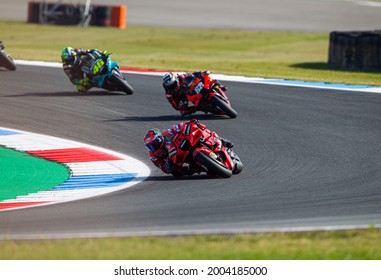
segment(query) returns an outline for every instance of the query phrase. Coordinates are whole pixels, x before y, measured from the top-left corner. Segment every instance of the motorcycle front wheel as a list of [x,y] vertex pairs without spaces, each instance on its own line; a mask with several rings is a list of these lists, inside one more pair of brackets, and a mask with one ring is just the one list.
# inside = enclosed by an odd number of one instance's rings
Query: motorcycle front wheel
[[236,161],[236,165],[233,171],[233,174],[239,174],[243,169],[243,165],[241,161]]
[[236,118],[238,114],[237,113],[234,109],[230,107],[228,103],[216,96],[215,96],[211,99],[211,103],[221,110],[223,112],[228,116],[231,118]]
[[114,85],[117,88],[124,92],[128,95],[130,95],[134,93],[134,90],[124,78],[119,76],[123,74],[117,74],[114,72],[110,78],[110,83]]
[[207,171],[207,172],[211,174],[215,174],[223,178],[228,178],[232,176],[232,171],[229,169],[219,161],[214,159],[206,154],[202,152],[200,152],[195,156],[194,160],[201,164]]

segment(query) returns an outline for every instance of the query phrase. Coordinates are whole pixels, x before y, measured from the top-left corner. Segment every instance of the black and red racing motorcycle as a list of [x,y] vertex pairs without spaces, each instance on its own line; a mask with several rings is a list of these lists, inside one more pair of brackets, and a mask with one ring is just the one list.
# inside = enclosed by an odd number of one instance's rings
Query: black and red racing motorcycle
[[202,72],[200,76],[191,75],[185,78],[182,85],[186,88],[185,93],[188,101],[193,103],[197,110],[198,111],[202,111],[206,113],[210,113],[220,115],[226,115],[232,118],[236,118],[238,114],[231,106],[230,100],[228,98],[225,91],[220,87],[216,80],[211,78],[208,72]]
[[187,164],[200,167],[200,172],[205,172],[209,175],[227,178],[231,177],[233,174],[237,174],[241,172],[243,168],[243,164],[237,154],[230,148],[226,148],[218,135],[212,131],[199,124],[198,120],[193,120],[185,125],[177,135],[172,139],[172,143],[176,146],[177,151],[170,156],[173,163],[181,168]]

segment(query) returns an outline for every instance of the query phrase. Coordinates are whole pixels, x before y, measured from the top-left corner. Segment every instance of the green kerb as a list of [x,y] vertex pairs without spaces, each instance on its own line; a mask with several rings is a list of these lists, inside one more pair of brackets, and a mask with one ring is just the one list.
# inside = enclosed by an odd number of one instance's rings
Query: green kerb
[[2,147],[0,147],[0,201],[8,199],[12,199],[18,196],[51,189],[67,180],[70,176],[69,170],[65,165],[50,161],[30,155],[26,153]]

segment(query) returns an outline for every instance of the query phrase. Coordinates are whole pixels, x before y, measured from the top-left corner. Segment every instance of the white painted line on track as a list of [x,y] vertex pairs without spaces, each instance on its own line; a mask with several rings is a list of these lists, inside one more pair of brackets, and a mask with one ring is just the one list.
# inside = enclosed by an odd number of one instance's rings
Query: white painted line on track
[[[381,93],[381,86],[358,85],[340,84],[336,84],[321,82],[310,82],[295,80],[273,79],[268,79],[256,77],[232,76],[221,74],[210,74],[214,78],[223,81],[240,82],[245,83],[262,84],[284,86],[289,86],[310,88],[314,88],[330,90],[338,90],[345,91],[358,92]],[[25,60],[15,60],[16,64],[33,66],[48,67],[61,68],[62,64],[58,62],[27,61]],[[122,72],[134,74],[157,76],[161,76],[167,71],[142,70],[138,69],[126,68],[121,67]],[[176,72],[179,73],[184,73],[182,72]]]

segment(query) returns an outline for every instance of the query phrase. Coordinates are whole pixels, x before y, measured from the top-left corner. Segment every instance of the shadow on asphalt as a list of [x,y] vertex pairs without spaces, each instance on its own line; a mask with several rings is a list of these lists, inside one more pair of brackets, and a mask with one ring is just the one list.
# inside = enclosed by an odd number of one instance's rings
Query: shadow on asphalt
[[[147,177],[144,181],[156,181],[154,182],[161,181],[184,181],[195,180],[218,179],[222,179],[224,178],[210,176],[206,174],[197,174],[189,176],[185,176],[178,178],[173,177],[175,176],[163,174],[162,176],[151,176]],[[138,177],[136,177],[136,180],[142,180],[142,178]]]
[[150,116],[130,116],[118,119],[106,120],[104,121],[107,122],[130,121],[141,122],[152,122],[171,121],[183,121],[190,120],[194,118],[198,119],[199,120],[223,120],[230,119],[229,117],[225,116],[221,116],[209,114],[195,114],[190,116],[172,115]]
[[122,96],[126,96],[126,94],[121,92],[114,92],[102,90],[98,90],[100,91],[90,91],[84,94],[79,94],[78,92],[74,91],[54,92],[27,92],[22,94],[12,95],[6,95],[3,97],[24,97],[28,96],[47,97],[57,97],[78,96],[82,97],[91,96],[111,96],[109,95],[116,96],[118,95]]

